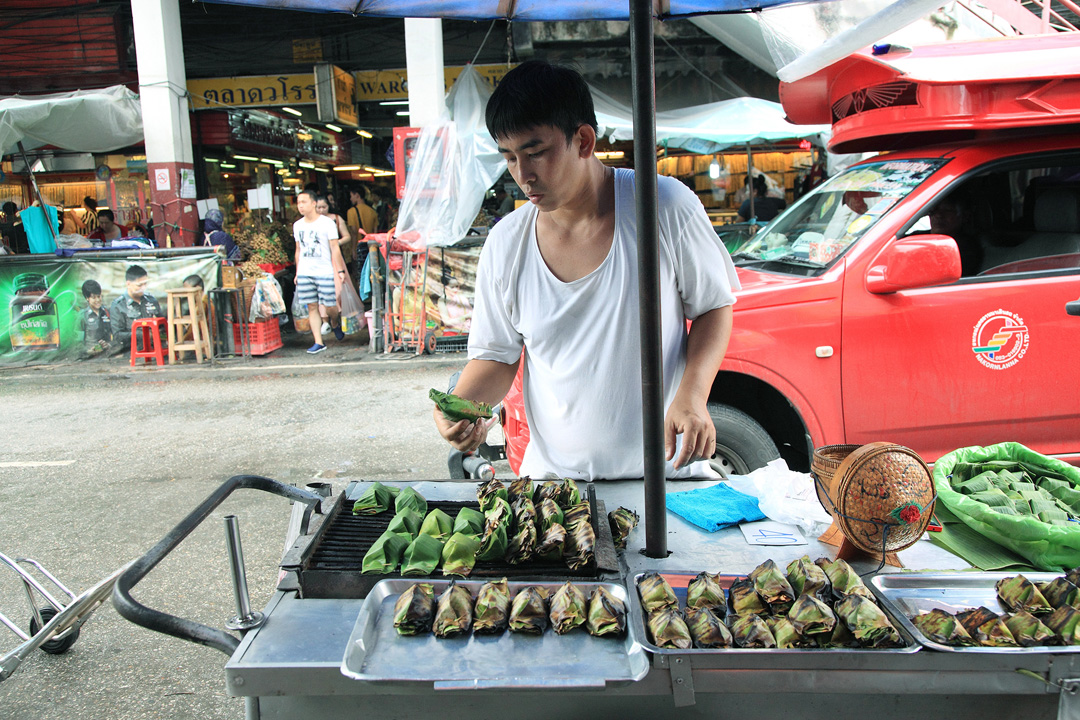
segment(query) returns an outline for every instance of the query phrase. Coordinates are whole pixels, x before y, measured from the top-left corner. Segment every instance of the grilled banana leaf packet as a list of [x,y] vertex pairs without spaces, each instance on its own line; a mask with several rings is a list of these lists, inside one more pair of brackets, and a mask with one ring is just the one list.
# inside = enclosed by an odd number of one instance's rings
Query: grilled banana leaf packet
[[795,593],[790,583],[773,560],[769,559],[755,568],[748,577],[753,583],[758,596],[767,604],[773,615],[785,615],[792,605],[795,599]]
[[399,493],[399,488],[394,488],[375,482],[355,501],[352,510],[353,514],[365,515],[376,514],[388,510],[395,496]]
[[511,508],[508,502],[500,497],[496,497],[490,504],[488,508],[484,513],[485,523],[489,523],[498,524],[504,526],[508,535],[510,535],[513,517]]
[[549,497],[535,503],[538,515],[538,528],[541,533],[547,531],[554,524],[564,525],[564,515],[562,510],[559,506],[556,501]]
[[1036,585],[1047,601],[1056,609],[1064,605],[1080,606],[1080,589],[1064,577],[1059,577],[1047,583],[1037,583]]
[[397,568],[406,549],[412,541],[411,535],[389,532],[384,532],[371,546],[365,555],[362,562],[362,574],[368,575],[392,573]]
[[1004,607],[1013,612],[1024,610],[1036,616],[1046,615],[1052,613],[1054,608],[1041,593],[1037,586],[1023,575],[1018,575],[999,580],[995,585],[998,598]]
[[586,629],[592,636],[600,636],[611,635],[620,636],[625,633],[627,625],[627,609],[622,600],[614,596],[604,586],[598,586],[589,598],[588,615],[586,622]]
[[444,545],[442,541],[428,535],[419,534],[409,545],[404,552],[401,564],[400,575],[405,576],[427,576],[432,574],[440,564]]
[[545,588],[538,586],[527,586],[519,591],[512,601],[509,620],[509,629],[513,632],[537,635],[543,634],[548,625],[548,592]]
[[458,532],[453,534],[443,547],[442,554],[442,566],[444,575],[455,575],[463,577],[469,577],[475,565],[477,553],[480,547],[480,540],[474,536]]
[[459,533],[473,536],[478,538],[483,534],[485,522],[485,516],[479,512],[469,507],[462,507],[458,512],[454,522],[453,533]]
[[936,608],[930,611],[911,618],[913,625],[925,636],[933,642],[954,647],[971,646],[978,644],[976,639],[972,638],[959,620],[951,614],[941,609]]
[[564,553],[567,534],[565,528],[561,525],[555,524],[548,528],[538,542],[534,555],[535,558],[548,561],[557,561],[561,559]]
[[455,581],[451,583],[439,597],[432,629],[435,636],[439,638],[447,638],[456,637],[470,632],[473,620],[473,598],[468,589],[457,585]]
[[799,632],[787,617],[781,616],[771,616],[766,619],[766,623],[776,642],[776,647],[780,649],[800,649],[817,647],[817,643],[811,638],[805,636]]
[[394,502],[395,506],[395,512],[399,513],[407,509],[415,512],[422,518],[428,513],[428,507],[426,499],[412,487],[406,487],[399,492],[395,498]]
[[645,612],[650,614],[664,607],[678,608],[678,599],[670,585],[661,575],[655,572],[649,572],[642,575],[637,584],[638,593]]
[[508,546],[507,525],[494,522],[489,518],[485,523],[484,532],[481,538],[480,545],[476,558],[478,562],[496,562],[504,557]]
[[434,596],[433,584],[428,583],[418,583],[412,585],[403,592],[395,603],[393,618],[394,627],[400,635],[409,636],[425,634],[431,631],[436,611],[436,602]]
[[823,569],[810,560],[809,556],[804,556],[789,563],[786,569],[787,578],[797,597],[804,594],[809,594],[827,604],[833,602],[832,585]]
[[1002,619],[997,614],[985,607],[980,607],[957,613],[956,617],[971,637],[975,639],[978,645],[988,647],[1018,647],[1018,644]]
[[428,535],[445,543],[453,533],[453,521],[447,513],[437,508],[430,511],[424,519],[418,533]]
[[504,484],[500,481],[494,478],[481,484],[477,487],[477,497],[481,511],[486,514],[493,505],[495,498],[500,498],[505,501],[508,501],[508,493]]
[[857,594],[849,594],[832,608],[839,621],[845,623],[862,647],[881,648],[903,647],[903,641],[899,633],[882,610],[873,602]]
[[693,642],[686,624],[677,608],[667,607],[662,607],[653,612],[649,613],[647,624],[649,633],[655,645],[660,648],[687,649],[692,648]]
[[1005,623],[1020,647],[1030,647],[1055,644],[1056,640],[1055,633],[1036,617],[1025,611],[1020,611],[1006,618]]
[[473,635],[495,635],[503,633],[508,628],[511,599],[507,578],[486,582],[478,591],[474,607],[473,630]]
[[468,400],[449,393],[444,393],[432,388],[429,392],[429,398],[434,402],[446,419],[452,422],[467,420],[474,422],[481,419],[487,419],[492,417],[492,409],[489,404]]
[[537,525],[538,521],[538,515],[535,503],[530,499],[524,496],[513,499],[510,505],[512,514],[514,532],[517,532],[523,525],[528,524]]
[[817,644],[821,648],[833,649],[846,648],[856,648],[860,647],[859,641],[854,636],[843,622],[837,621],[831,633],[821,633],[810,636]]
[[408,534],[412,539],[416,537],[423,522],[423,516],[410,509],[405,509],[397,512],[388,525],[387,531],[402,534]]
[[[829,606],[811,594],[802,594],[794,603],[787,614],[787,618],[798,633],[804,636],[812,636],[820,634],[831,633],[837,622],[837,618]],[[778,643],[781,638],[777,637]]]
[[550,599],[549,608],[549,619],[556,634],[563,635],[584,624],[588,616],[588,601],[583,591],[571,582],[567,581],[556,590]]
[[759,616],[755,614],[749,614],[736,617],[730,628],[735,646],[743,648],[773,648],[777,646],[776,639],[766,622]]
[[560,492],[558,499],[559,504],[564,510],[579,505],[582,501],[579,489],[575,481],[570,478],[564,478],[561,483]]
[[743,578],[732,583],[728,591],[728,607],[730,615],[744,615],[748,614],[767,615],[769,610],[756,591],[754,583],[750,578]]
[[1080,645],[1080,611],[1070,606],[1064,606],[1055,610],[1043,620],[1044,624],[1055,633],[1057,643],[1063,645]]
[[567,541],[564,548],[564,558],[568,566],[572,569],[580,569],[590,564],[594,558],[596,538],[595,532],[591,522],[591,512],[588,502],[583,502],[564,510],[565,527],[567,531]]
[[724,623],[722,617],[718,617],[710,607],[687,607],[685,614],[685,620],[695,648],[702,649],[710,649],[731,647],[734,642],[731,632]]
[[532,496],[533,501],[538,505],[544,501],[549,499],[558,504],[561,496],[562,485],[560,481],[553,480],[549,480],[541,483],[536,486]]
[[827,558],[819,558],[815,562],[826,574],[832,586],[833,595],[836,600],[841,600],[845,597],[853,594],[864,598],[876,605],[876,599],[871,590],[866,586],[853,568],[844,559],[838,559],[831,561]]
[[609,513],[608,518],[615,547],[618,549],[626,549],[628,537],[632,531],[636,528],[639,523],[640,519],[637,513],[625,507],[620,507]]
[[534,490],[532,479],[528,477],[522,477],[511,482],[507,489],[508,495],[508,501],[512,506],[518,499],[524,497],[533,500]]
[[726,616],[727,600],[725,593],[719,581],[719,574],[710,574],[706,572],[701,572],[688,583],[686,603],[687,608],[707,608],[711,610],[722,619]]
[[513,536],[509,537],[505,555],[505,560],[509,563],[515,565],[529,562],[534,556],[536,551],[538,539],[536,525],[532,522],[525,524],[520,524],[517,531]]

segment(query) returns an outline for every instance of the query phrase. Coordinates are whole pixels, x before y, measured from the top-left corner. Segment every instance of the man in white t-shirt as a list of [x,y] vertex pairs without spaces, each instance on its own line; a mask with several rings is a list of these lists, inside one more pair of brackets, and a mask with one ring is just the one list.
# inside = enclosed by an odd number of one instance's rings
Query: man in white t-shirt
[[296,244],[295,257],[296,269],[296,295],[300,303],[307,305],[314,344],[307,352],[314,355],[325,350],[321,329],[322,321],[319,310],[320,303],[326,308],[330,325],[339,341],[344,339],[337,304],[335,284],[335,273],[345,274],[344,261],[340,253],[338,228],[334,220],[318,213],[315,192],[306,189],[297,196],[297,209],[303,216],[292,225]]
[[[526,61],[505,76],[487,103],[487,125],[528,203],[503,218],[489,234],[478,265],[475,309],[469,339],[469,360],[454,389],[459,396],[493,404],[503,399],[523,361],[524,404],[531,435],[519,473],[538,478],[550,474],[589,480],[643,477],[636,222],[633,171],[608,168],[595,157],[596,122],[589,88],[577,72],[538,61]],[[660,177],[658,202],[667,477],[715,476],[705,461],[715,450],[715,429],[705,405],[731,335],[733,290],[739,287],[735,269],[695,195],[675,179]],[[436,408],[433,416],[441,434],[457,450],[472,451],[486,438],[486,423],[448,422]],[[687,334],[686,319],[694,320]]]

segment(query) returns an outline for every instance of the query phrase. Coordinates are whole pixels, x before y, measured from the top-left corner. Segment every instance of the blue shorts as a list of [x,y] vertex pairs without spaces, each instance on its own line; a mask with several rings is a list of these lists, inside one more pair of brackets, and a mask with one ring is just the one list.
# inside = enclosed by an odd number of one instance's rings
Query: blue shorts
[[321,277],[299,276],[296,282],[296,296],[301,304],[308,305],[317,303],[329,307],[334,307],[337,303],[335,281],[333,277]]

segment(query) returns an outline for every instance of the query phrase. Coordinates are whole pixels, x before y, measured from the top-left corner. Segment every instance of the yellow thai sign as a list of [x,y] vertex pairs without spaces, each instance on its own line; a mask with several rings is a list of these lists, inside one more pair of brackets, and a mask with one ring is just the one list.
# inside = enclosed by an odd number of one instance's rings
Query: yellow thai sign
[[[408,77],[406,68],[399,69],[370,71],[358,71],[354,73],[356,81],[356,98],[358,102],[392,100],[404,100],[408,98]],[[493,87],[515,65],[497,64],[474,66],[482,78]],[[445,86],[447,92],[464,69],[464,65],[444,68]]]
[[187,84],[194,109],[227,109],[231,107],[258,107],[297,104],[311,104],[316,102],[316,90],[314,73],[271,76],[255,76],[195,79],[188,79]]

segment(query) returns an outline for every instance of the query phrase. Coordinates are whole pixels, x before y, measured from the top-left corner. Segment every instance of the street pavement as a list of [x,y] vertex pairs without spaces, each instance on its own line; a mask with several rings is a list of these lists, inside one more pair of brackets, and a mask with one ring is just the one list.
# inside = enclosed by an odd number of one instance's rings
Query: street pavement
[[[5,422],[0,441],[0,553],[36,559],[77,594],[148,550],[229,476],[254,473],[301,486],[314,481],[331,482],[335,495],[356,479],[402,480],[445,479],[448,448],[433,427],[428,388],[445,388],[450,375],[465,364],[463,352],[420,357],[399,353],[374,355],[352,337],[316,357],[305,354],[311,336],[286,336],[286,347],[265,357],[166,367],[130,368],[125,357],[59,366],[0,369],[0,404]],[[244,716],[243,700],[225,695],[223,653],[141,628],[121,618],[109,602],[94,612],[70,652],[55,656],[36,651],[0,688],[0,720],[57,720],[238,719]],[[143,604],[219,628],[236,613],[224,540],[224,515],[238,517],[253,607],[260,610],[273,594],[291,509],[285,499],[252,490],[232,495],[133,591]],[[0,612],[25,629],[30,611],[15,574],[0,566]],[[17,636],[0,627],[0,654],[16,648]],[[510,475],[507,463],[496,463],[499,476]]]

